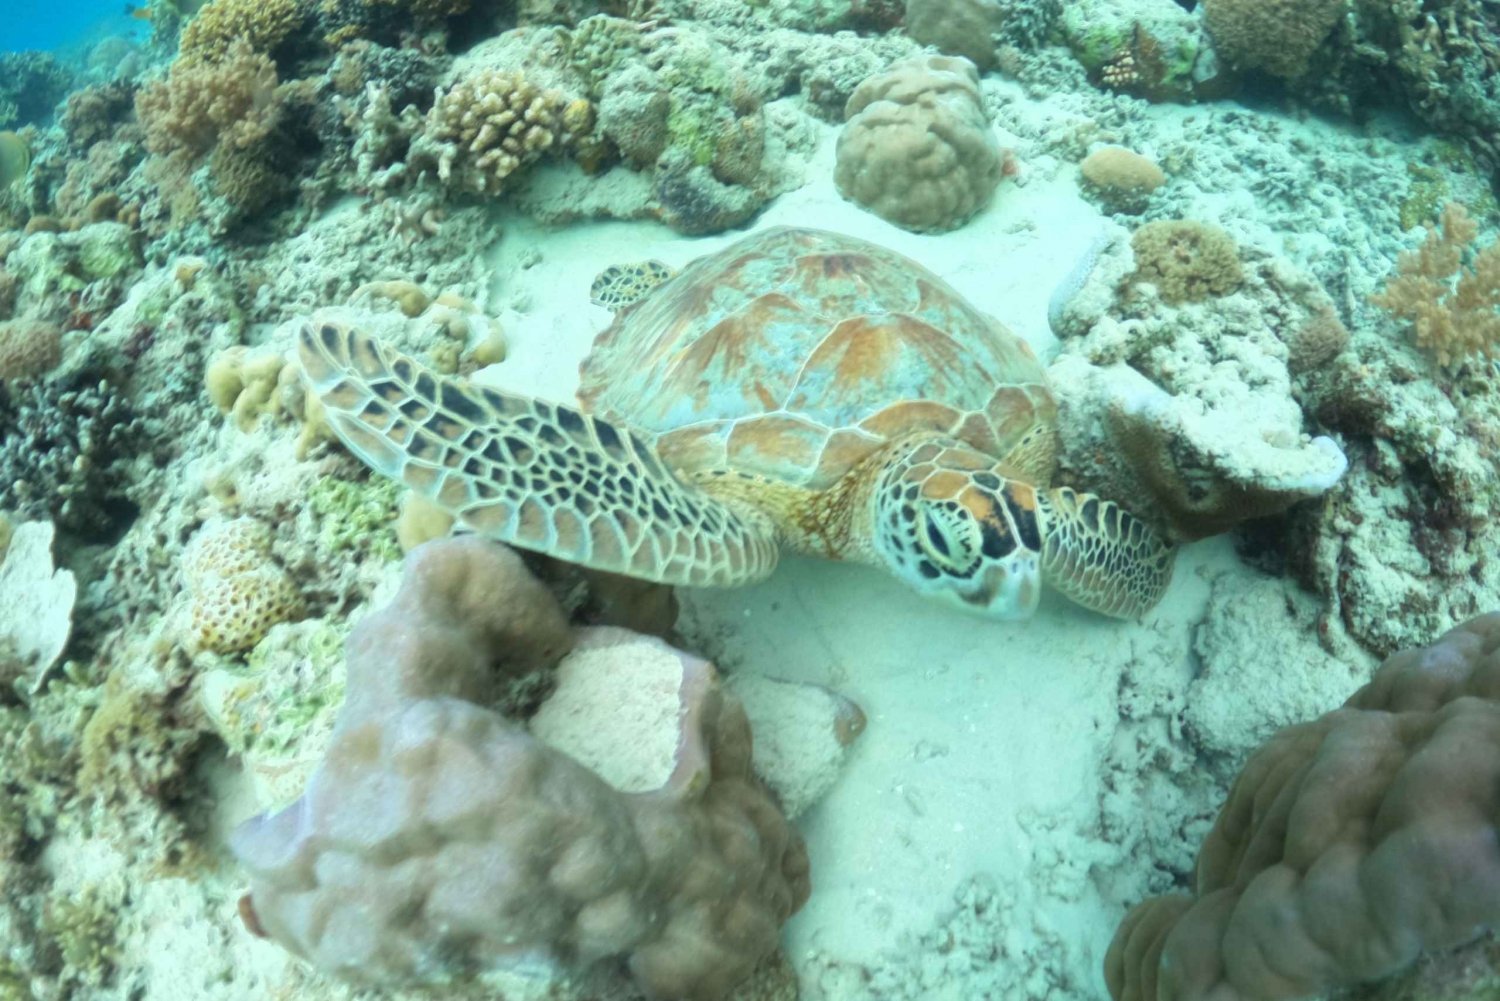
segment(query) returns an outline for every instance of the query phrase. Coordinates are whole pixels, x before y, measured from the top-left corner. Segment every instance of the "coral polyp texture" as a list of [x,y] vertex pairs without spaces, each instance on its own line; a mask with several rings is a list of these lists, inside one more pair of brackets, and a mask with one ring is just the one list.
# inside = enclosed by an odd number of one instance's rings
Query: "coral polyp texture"
[[195,647],[219,653],[238,653],[254,647],[274,625],[296,619],[302,611],[301,597],[289,575],[272,559],[270,528],[253,518],[239,518],[205,527],[193,540],[184,556],[183,574],[190,594],[188,638]]
[[[457,975],[553,966],[578,970],[617,956],[649,996],[667,999],[723,999],[776,946],[780,926],[806,899],[809,886],[806,850],[765,787],[751,773],[751,734],[745,713],[708,662],[614,627],[570,631],[560,607],[511,550],[473,536],[424,544],[410,553],[396,598],[357,626],[349,641],[347,699],[326,755],[301,800],[281,812],[250,821],[233,835],[232,846],[251,876],[250,908],[264,932],[327,971],[367,984],[445,983]],[[490,707],[502,682],[552,665],[569,651],[611,674],[650,678],[610,690],[612,728],[643,761],[611,769],[643,792],[621,792],[579,761],[587,752],[562,753]],[[666,695],[649,708],[648,688]],[[585,741],[597,743],[597,727],[586,728]]]
[[859,84],[846,105],[847,123],[838,140],[835,180],[841,194],[889,221],[913,231],[946,231],[964,224],[988,203],[1003,175],[1003,156],[986,114],[974,65],[968,59],[940,56],[918,56],[901,61]]
[[1453,629],[1430,646],[1394,654],[1339,710],[1278,732],[1247,761],[1198,856],[1193,894],[1157,897],[1135,907],[1120,925],[1105,961],[1106,979],[1115,1001],[1285,1001],[1388,975],[1412,962],[1425,950],[1450,949],[1500,925],[1500,764],[1500,613],[1490,613]]

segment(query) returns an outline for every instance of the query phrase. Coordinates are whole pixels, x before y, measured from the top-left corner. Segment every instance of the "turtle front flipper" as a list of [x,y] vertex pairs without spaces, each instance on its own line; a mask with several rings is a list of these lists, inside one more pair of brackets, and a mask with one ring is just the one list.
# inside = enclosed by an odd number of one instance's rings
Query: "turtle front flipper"
[[1043,535],[1041,567],[1045,582],[1078,604],[1107,615],[1135,619],[1156,605],[1170,583],[1176,549],[1148,526],[1113,502],[1065,487],[1039,492],[1038,513]]
[[380,473],[398,479],[480,534],[592,568],[674,585],[710,586],[743,584],[769,575],[779,555],[774,531],[751,511],[739,512],[676,478],[661,465],[648,438],[569,407],[461,383],[434,373],[365,334],[334,322],[304,324],[299,337],[299,355],[309,384],[321,399],[329,426],[354,454]]

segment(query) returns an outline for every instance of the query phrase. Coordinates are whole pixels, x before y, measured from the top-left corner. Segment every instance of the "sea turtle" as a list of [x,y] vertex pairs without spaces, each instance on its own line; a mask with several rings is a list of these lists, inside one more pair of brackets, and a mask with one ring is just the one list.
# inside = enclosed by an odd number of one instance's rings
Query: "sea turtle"
[[1075,601],[1105,614],[1133,617],[1155,605],[1170,580],[1174,549],[1113,502],[1064,488],[1048,489],[1057,456],[1056,404],[1031,348],[922,266],[886,248],[845,235],[802,228],[774,228],[753,234],[672,274],[658,264],[640,271],[662,283],[631,304],[636,276],[615,274],[606,283],[620,310],[581,367],[580,409],[440,376],[366,335],[339,324],[310,322],[299,333],[301,362],[338,438],[375,470],[402,481],[477,532],[589,567],[675,585],[740,585],[767,576],[783,547],[883,567],[922,594],[999,618],[1025,617],[1035,609],[1042,579]]

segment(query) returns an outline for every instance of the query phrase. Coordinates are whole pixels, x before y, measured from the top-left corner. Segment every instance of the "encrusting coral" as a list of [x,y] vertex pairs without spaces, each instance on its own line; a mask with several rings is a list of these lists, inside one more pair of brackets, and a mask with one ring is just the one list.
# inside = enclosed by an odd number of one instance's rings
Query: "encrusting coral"
[[1500,613],[1490,613],[1453,629],[1429,646],[1395,654],[1342,707],[1317,720],[1282,729],[1249,758],[1198,855],[1193,894],[1153,898],[1135,907],[1120,925],[1105,961],[1107,985],[1117,1001],[1283,1001],[1387,975],[1411,963],[1422,951],[1454,947],[1500,925],[1500,860],[1494,848],[1500,833]]
[[968,59],[939,56],[918,56],[902,60],[858,85],[846,106],[847,123],[838,140],[835,179],[840,193],[889,221],[914,231],[942,231],[958,228],[987,204],[1005,171],[1005,160],[986,115],[974,65]]
[[780,924],[807,899],[809,863],[801,840],[750,769],[751,736],[744,710],[718,683],[711,664],[612,627],[579,631],[575,648],[605,654],[613,648],[670,668],[669,739],[656,748],[666,777],[646,793],[622,793],[570,755],[553,749],[490,708],[505,682],[550,667],[576,642],[558,604],[512,552],[486,540],[470,536],[424,544],[409,555],[401,588],[392,603],[357,626],[349,641],[347,698],[326,757],[297,804],[246,823],[232,837],[232,847],[252,877],[246,908],[254,926],[326,970],[366,983],[448,982],[454,975],[560,963],[579,967],[621,956],[639,985],[658,999],[721,999],[775,948]]

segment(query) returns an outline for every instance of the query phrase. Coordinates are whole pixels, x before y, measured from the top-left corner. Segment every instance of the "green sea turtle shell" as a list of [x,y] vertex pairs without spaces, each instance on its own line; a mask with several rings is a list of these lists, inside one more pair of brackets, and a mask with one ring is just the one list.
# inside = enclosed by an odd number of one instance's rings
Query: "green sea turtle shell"
[[[602,417],[657,433],[660,457],[678,470],[733,469],[812,489],[826,489],[887,440],[921,430],[948,433],[999,459],[1036,426],[1055,436],[1056,407],[1039,362],[1029,346],[927,269],[894,251],[855,237],[818,230],[782,227],[765,230],[692,262],[641,301],[619,312],[581,367],[580,402]],[[1052,469],[1015,470],[1038,485],[1046,485]]]

